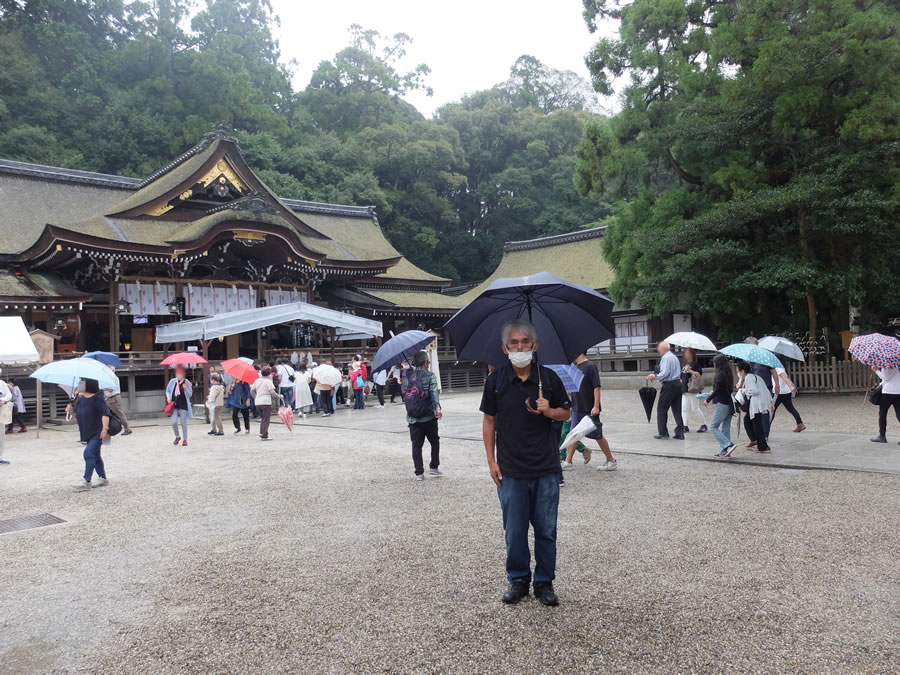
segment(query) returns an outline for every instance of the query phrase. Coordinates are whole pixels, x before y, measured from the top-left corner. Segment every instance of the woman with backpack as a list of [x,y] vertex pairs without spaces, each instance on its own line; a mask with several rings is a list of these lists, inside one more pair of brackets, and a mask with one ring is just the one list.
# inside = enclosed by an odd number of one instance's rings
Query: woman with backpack
[[354,410],[362,410],[365,406],[363,396],[366,380],[366,375],[363,364],[355,357],[350,367],[350,371],[349,375],[354,394]]
[[719,457],[730,457],[736,447],[730,440],[731,422],[734,411],[734,407],[732,395],[734,384],[733,374],[731,366],[725,355],[719,354],[712,360],[715,368],[715,377],[712,392],[704,403],[705,406],[716,405],[710,425],[710,430],[720,444],[720,451],[715,455]]
[[429,465],[429,475],[439,478],[443,475],[439,468],[440,464],[440,443],[438,422],[442,417],[436,376],[429,371],[430,361],[427,351],[418,351],[413,358],[414,369],[404,370],[402,391],[407,414],[407,419],[412,447],[415,480],[423,481],[425,472],[422,452],[426,437],[431,448],[431,459]]
[[688,432],[690,416],[692,412],[699,418],[701,425],[696,432],[701,433],[708,431],[705,415],[700,407],[700,400],[695,396],[703,391],[702,370],[698,364],[694,348],[685,348],[683,358],[683,365],[681,377],[683,394],[682,399],[682,416],[684,423],[684,432]]

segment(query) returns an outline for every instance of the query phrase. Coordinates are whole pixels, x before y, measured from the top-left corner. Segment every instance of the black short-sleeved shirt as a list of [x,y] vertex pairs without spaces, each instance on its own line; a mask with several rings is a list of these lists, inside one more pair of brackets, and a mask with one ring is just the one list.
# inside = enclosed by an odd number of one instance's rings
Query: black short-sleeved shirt
[[572,401],[572,409],[581,412],[589,412],[593,409],[594,401],[594,389],[601,387],[599,372],[597,366],[592,362],[587,360],[577,365],[577,366],[584,376],[578,391],[575,394]]
[[87,442],[98,437],[102,431],[102,417],[111,415],[108,406],[103,396],[99,393],[89,397],[81,396],[75,401],[75,411],[80,433],[80,441]]
[[[508,366],[489,375],[485,384],[480,410],[485,414],[495,417],[497,461],[503,476],[524,479],[537,478],[560,471],[557,436],[553,432],[553,420],[543,415],[537,415],[528,411],[525,404],[526,399],[534,409],[539,392],[537,368],[532,367],[530,375],[524,382],[519,378],[512,367]],[[543,393],[551,408],[569,408],[570,403],[561,380],[553,371],[542,367],[540,371],[543,384]]]

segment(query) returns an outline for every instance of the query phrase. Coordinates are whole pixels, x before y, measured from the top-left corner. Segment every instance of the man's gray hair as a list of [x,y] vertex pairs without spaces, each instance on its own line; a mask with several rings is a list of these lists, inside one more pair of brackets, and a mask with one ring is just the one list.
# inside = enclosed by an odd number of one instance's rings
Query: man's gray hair
[[532,341],[537,342],[537,337],[536,328],[530,321],[523,319],[517,319],[506,322],[501,329],[501,337],[503,345],[507,345],[510,334],[514,329],[524,333],[532,338]]

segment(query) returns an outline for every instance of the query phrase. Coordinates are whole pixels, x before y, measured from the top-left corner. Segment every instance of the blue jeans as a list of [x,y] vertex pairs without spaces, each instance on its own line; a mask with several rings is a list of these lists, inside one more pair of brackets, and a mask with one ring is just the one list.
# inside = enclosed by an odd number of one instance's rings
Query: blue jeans
[[294,393],[294,387],[292,386],[290,387],[281,387],[279,390],[283,398],[283,405],[289,407],[293,409]]
[[99,436],[87,442],[83,455],[85,463],[85,467],[84,480],[90,482],[95,471],[100,478],[106,478],[105,468],[101,455],[101,447],[102,443]]
[[732,414],[731,406],[725,404],[717,403],[709,426],[710,430],[719,443],[721,451],[725,449],[731,444],[730,434]]
[[503,478],[498,493],[502,509],[507,553],[506,568],[508,581],[531,582],[531,561],[528,538],[529,522],[534,529],[535,547],[534,583],[552,582],[555,577],[557,521],[560,489],[559,474],[554,473],[534,479]]
[[364,409],[363,394],[364,393],[362,389],[355,389],[354,394],[355,400],[354,409]]

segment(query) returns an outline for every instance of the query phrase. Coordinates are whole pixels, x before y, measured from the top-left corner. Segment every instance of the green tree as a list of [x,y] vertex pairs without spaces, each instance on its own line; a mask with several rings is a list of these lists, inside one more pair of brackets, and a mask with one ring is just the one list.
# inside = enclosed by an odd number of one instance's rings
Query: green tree
[[639,0],[627,5],[585,0],[585,16],[592,29],[601,16],[620,20],[620,39],[600,39],[588,58],[597,90],[609,93],[616,78],[627,78],[623,110],[608,122],[596,120],[586,126],[574,179],[581,192],[620,200],[604,245],[618,276],[612,293],[618,301],[636,300],[658,313],[687,308],[711,315],[726,332],[806,327],[813,334],[823,322],[837,329],[847,328],[851,308],[860,308],[864,320],[877,324],[890,312],[898,312],[900,233],[898,229],[898,95],[900,91],[900,50],[895,34],[899,13],[892,2],[754,0],[743,3],[671,0]]

